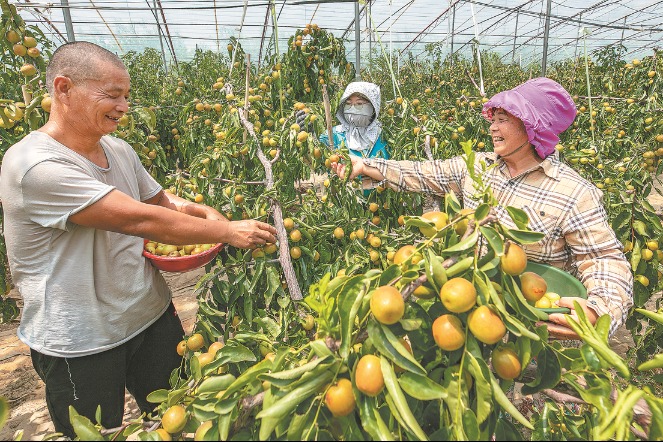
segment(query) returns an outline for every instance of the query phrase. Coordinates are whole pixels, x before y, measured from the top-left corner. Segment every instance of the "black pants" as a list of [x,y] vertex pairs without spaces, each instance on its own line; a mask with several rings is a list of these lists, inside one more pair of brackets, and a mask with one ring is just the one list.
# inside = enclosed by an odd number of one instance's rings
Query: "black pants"
[[69,405],[73,406],[79,414],[88,417],[94,424],[97,407],[101,407],[101,423],[106,429],[121,426],[124,412],[125,388],[133,395],[142,412],[152,412],[155,406],[146,401],[147,394],[159,389],[170,389],[169,380],[172,371],[181,364],[181,358],[177,353],[176,346],[185,333],[172,302],[165,313],[147,329],[129,341],[115,348],[100,353],[82,357],[66,358],[48,356],[32,350],[31,354],[34,368],[45,384],[47,406],[56,430],[73,439],[75,435],[69,419]]

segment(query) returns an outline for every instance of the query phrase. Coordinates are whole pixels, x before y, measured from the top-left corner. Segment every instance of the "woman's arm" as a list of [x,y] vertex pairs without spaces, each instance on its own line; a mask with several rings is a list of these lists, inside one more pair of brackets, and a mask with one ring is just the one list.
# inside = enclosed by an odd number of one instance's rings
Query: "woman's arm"
[[[464,157],[459,156],[446,160],[425,161],[421,162],[387,160],[374,158],[369,159],[350,156],[352,163],[352,171],[348,178],[352,179],[360,175],[371,180],[373,186],[378,184],[387,186],[394,190],[426,193],[441,196],[451,191],[462,196],[463,181],[467,175],[467,168]],[[339,177],[344,177],[346,172],[346,164],[332,163],[331,167]]]
[[[607,313],[611,318],[610,335],[614,333],[619,326],[623,324],[633,303],[633,277],[631,267],[622,251],[622,247],[608,222],[606,213],[601,203],[600,194],[594,189],[589,189],[582,194],[564,226],[565,239],[573,254],[573,265],[577,270],[577,275],[587,290],[588,299],[583,306],[592,320]],[[567,324],[563,314],[552,314],[549,320],[563,326]],[[576,313],[572,311],[572,316]]]

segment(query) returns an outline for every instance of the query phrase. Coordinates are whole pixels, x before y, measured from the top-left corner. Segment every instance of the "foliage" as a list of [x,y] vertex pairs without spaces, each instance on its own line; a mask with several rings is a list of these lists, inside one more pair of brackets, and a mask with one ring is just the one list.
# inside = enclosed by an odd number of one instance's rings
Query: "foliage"
[[[648,437],[661,439],[660,358],[662,328],[655,313],[633,312],[627,322],[636,342],[627,362],[608,346],[606,317],[593,328],[581,315],[573,325],[584,341],[579,349],[548,341],[546,330],[534,324],[546,316],[523,299],[517,279],[502,272],[498,263],[507,243],[537,241],[537,235],[526,230],[527,218],[514,207],[510,212],[523,230],[511,231],[490,216],[493,201],[488,187],[476,182],[481,204],[466,235],[454,228],[469,217],[451,194],[440,203],[452,222],[432,239],[421,236],[418,227],[431,227],[420,215],[437,200],[381,189],[366,193],[327,171],[334,154],[347,159],[347,150],[333,151],[316,139],[327,130],[321,88],[327,84],[334,111],[342,88],[355,74],[345,55],[344,42],[312,24],[291,35],[286,52],[269,54],[261,66],[247,62],[239,40],[230,39],[227,55],[197,50],[192,60],[166,69],[157,51],[130,52],[123,58],[132,78],[132,106],[115,135],[129,142],[152,175],[170,192],[215,207],[230,220],[252,218],[274,223],[274,203],[292,220],[288,242],[249,252],[226,247],[198,284],[199,308],[196,328],[208,344],[219,341],[226,343],[205,366],[199,361],[205,350],[184,353],[182,371],[173,372],[170,390],[157,391],[149,397],[157,406],[155,420],[176,403],[186,407],[187,421],[183,433],[188,437],[206,421],[214,422],[206,438],[355,439],[520,439],[525,435],[548,440],[630,438],[630,426],[641,427],[634,409],[644,401],[653,412]],[[556,63],[548,73],[574,95],[579,115],[556,147],[564,159],[602,191],[607,214],[634,270],[636,307],[643,308],[661,286],[661,222],[646,198],[663,166],[663,125],[659,97],[661,62],[658,54],[628,63],[621,59],[622,49],[612,47],[592,55],[596,60],[575,59]],[[481,110],[487,97],[525,81],[539,69],[504,63],[498,55],[483,51],[481,77],[476,61],[450,56],[431,46],[428,60],[410,57],[399,65],[377,57],[362,78],[382,86],[384,107],[379,117],[394,159],[419,160],[428,158],[443,159],[490,149],[491,141]],[[5,33],[10,29],[36,37],[47,56],[51,47],[3,1],[3,54],[1,152],[45,121],[42,57],[33,77],[17,74],[25,58],[15,55]],[[466,335],[463,346],[450,352],[439,348],[432,335],[433,321],[450,311],[434,296],[448,278],[463,277],[477,289],[477,304],[490,308],[507,330],[506,343],[484,344],[470,327],[469,311],[456,314]],[[512,403],[507,392],[515,381],[498,379],[492,369],[491,353],[498,345],[516,352],[521,365],[519,378],[525,393],[546,391],[564,385],[585,403],[574,409],[548,400],[528,418]],[[355,412],[336,418],[325,406],[325,395],[338,379],[357,380],[356,366],[362,355],[378,355],[385,389],[371,397],[354,388]],[[406,298],[405,315],[394,325],[379,324],[371,314],[370,299],[376,287],[394,285]],[[277,254],[281,249],[292,257],[297,281],[307,295],[303,303],[292,299]],[[71,412],[80,437],[102,437],[99,426]],[[393,256],[404,245],[414,245],[422,259],[394,265]],[[8,123],[23,96],[21,85],[33,95],[21,119]],[[157,438],[134,421],[115,438],[137,433],[141,439]],[[266,192],[266,172],[258,152],[272,160],[275,188]],[[257,144],[246,131],[238,115],[245,110],[258,135]],[[305,128],[296,124],[295,111],[306,110]],[[417,298],[414,290],[434,293],[432,299]],[[636,377],[640,372],[654,373],[648,382]]]

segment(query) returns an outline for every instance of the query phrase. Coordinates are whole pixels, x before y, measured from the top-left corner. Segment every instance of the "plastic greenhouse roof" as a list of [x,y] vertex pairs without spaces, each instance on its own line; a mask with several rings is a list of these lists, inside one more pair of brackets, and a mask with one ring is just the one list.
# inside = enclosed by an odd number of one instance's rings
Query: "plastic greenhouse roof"
[[[453,51],[468,56],[475,41],[483,51],[489,49],[500,54],[504,60],[524,63],[540,63],[543,51],[546,9],[550,1],[549,62],[582,54],[586,45],[588,51],[620,42],[627,48],[622,55],[627,58],[650,54],[663,38],[663,0],[602,0],[584,1],[543,0],[374,0],[359,2],[360,53],[364,63],[371,56],[379,56],[380,39],[384,50],[392,49],[402,55],[410,52],[418,58],[431,54],[426,49],[434,49],[443,56]],[[69,6],[76,40],[92,41],[120,54],[146,47],[160,48],[158,18],[168,58],[173,59],[168,47],[168,33],[178,60],[190,59],[196,48],[225,51],[230,36],[238,37],[244,49],[256,59],[260,50],[274,52],[274,46],[269,44],[273,34],[272,17],[269,0],[69,0]],[[280,51],[285,50],[287,40],[297,29],[313,22],[347,40],[346,47],[349,59],[355,60],[355,0],[274,0],[274,11],[277,18]],[[58,45],[66,41],[63,0],[50,2],[23,0],[15,3],[27,23],[38,25]]]

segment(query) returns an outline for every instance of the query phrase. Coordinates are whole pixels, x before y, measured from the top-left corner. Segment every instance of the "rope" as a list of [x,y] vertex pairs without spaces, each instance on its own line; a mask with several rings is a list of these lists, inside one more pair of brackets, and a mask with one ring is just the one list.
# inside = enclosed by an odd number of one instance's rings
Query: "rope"
[[119,41],[108,24],[103,17],[100,12],[96,7],[96,6],[93,1],[94,0],[89,0],[91,4],[95,7],[95,11],[99,16],[113,37],[122,54],[124,54],[124,50],[119,42]]

